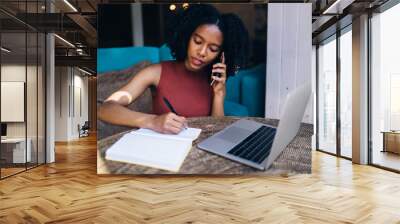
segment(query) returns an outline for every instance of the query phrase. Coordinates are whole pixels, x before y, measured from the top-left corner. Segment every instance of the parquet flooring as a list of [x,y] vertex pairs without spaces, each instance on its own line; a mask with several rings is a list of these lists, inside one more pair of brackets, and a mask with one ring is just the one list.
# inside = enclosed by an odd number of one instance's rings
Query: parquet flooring
[[97,176],[96,171],[96,142],[94,136],[67,144],[56,144],[56,163],[39,167],[21,174],[0,181],[0,223],[211,223],[361,223],[400,223],[400,175],[368,166],[354,165],[349,161],[318,152],[313,152],[313,173],[309,175],[258,177],[213,177],[209,176],[195,177],[148,177],[126,176]]
[[2,177],[4,177],[9,176],[14,174],[25,170],[25,166],[24,168],[3,168],[5,167],[1,168],[1,173]]
[[391,168],[396,170],[400,170],[400,155],[398,154],[393,153],[389,152],[383,152],[376,150],[375,149],[373,156],[373,161],[374,163],[382,166]]

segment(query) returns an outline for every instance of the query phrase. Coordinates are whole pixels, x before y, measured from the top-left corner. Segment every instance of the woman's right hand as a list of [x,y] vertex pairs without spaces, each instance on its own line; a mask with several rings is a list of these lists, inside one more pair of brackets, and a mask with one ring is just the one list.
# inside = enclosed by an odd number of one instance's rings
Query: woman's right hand
[[185,117],[179,116],[174,113],[170,112],[165,114],[159,115],[154,117],[151,122],[151,129],[158,132],[165,134],[178,134],[181,130],[185,128],[187,122]]

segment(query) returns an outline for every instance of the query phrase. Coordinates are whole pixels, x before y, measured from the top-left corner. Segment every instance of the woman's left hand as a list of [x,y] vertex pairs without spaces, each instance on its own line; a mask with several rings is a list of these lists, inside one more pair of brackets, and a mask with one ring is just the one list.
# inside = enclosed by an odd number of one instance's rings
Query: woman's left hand
[[222,51],[221,62],[222,63],[217,63],[213,65],[212,74],[219,73],[222,75],[220,77],[213,75],[212,76],[212,80],[214,80],[212,86],[214,94],[214,96],[216,96],[224,98],[226,93],[226,89],[225,85],[226,81],[226,70],[225,57],[223,52]]

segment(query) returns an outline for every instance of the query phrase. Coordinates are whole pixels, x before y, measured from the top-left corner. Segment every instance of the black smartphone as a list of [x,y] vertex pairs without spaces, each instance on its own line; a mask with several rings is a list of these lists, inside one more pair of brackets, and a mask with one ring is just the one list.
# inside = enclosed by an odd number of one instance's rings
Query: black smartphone
[[[221,53],[218,58],[220,59],[215,62],[217,63],[221,63],[222,61],[222,53]],[[214,76],[221,77],[221,73],[217,72],[216,72],[212,74]]]
[[[221,63],[222,61],[222,53],[218,56],[219,60],[215,60],[217,61],[213,64],[217,63]],[[218,72],[213,72],[212,75],[213,76],[221,77],[222,74]],[[215,80],[213,78],[210,84],[212,86]]]

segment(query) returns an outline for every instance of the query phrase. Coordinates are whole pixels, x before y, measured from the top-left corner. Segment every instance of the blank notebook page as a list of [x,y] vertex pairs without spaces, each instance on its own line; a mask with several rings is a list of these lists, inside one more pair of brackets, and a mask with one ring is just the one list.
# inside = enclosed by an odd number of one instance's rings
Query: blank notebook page
[[167,138],[176,139],[184,139],[192,141],[196,139],[198,139],[197,138],[201,132],[201,129],[193,128],[189,128],[181,131],[180,133],[176,134],[163,134],[153,131],[149,129],[145,129],[141,128],[141,129],[130,132],[131,133],[135,133],[157,137]]
[[140,129],[126,134],[106,151],[106,159],[136,164],[177,172],[181,166],[184,160],[191,148],[193,140],[197,138],[201,131],[201,129],[196,129],[190,128],[177,135],[168,135],[157,133],[153,131],[145,129]]

